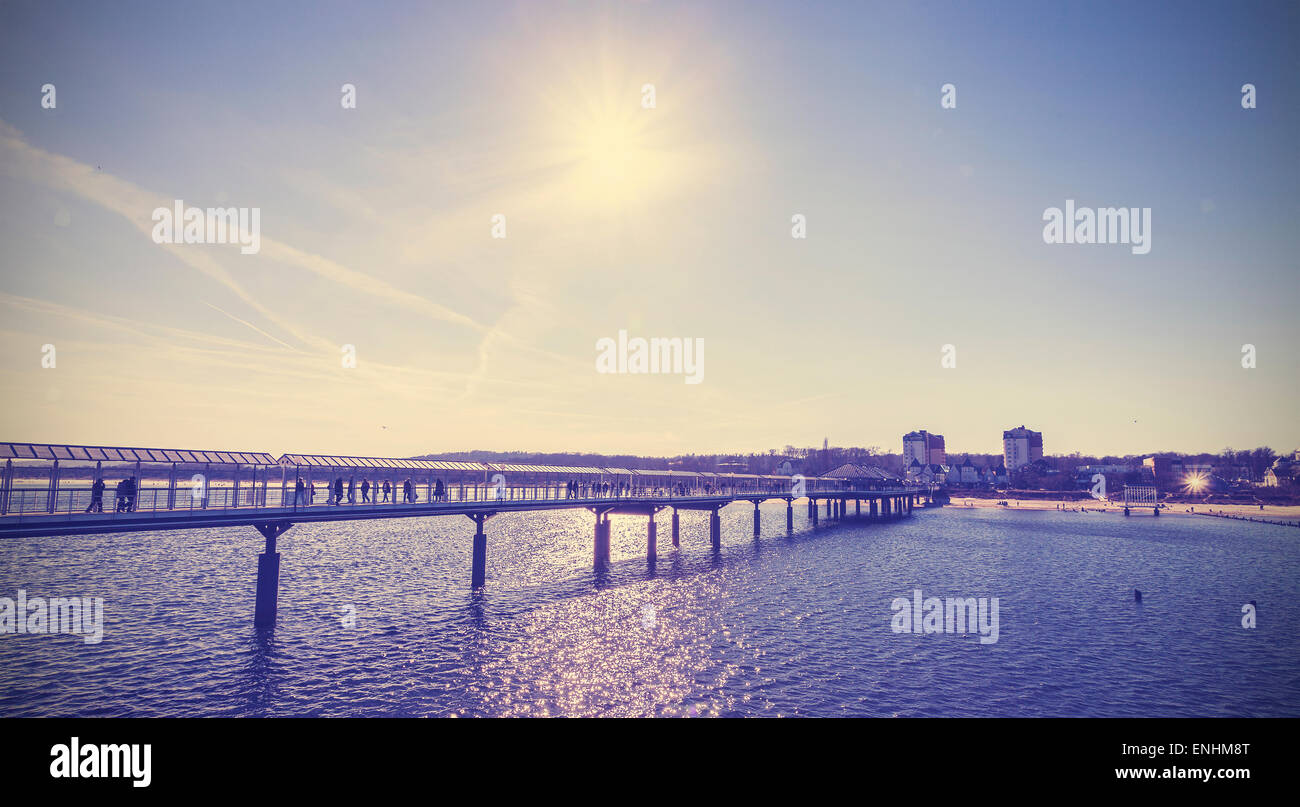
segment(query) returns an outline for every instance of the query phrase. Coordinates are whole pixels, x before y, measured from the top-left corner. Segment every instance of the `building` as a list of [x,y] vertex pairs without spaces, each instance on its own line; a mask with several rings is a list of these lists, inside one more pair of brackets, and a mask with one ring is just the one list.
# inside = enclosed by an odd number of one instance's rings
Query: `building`
[[1278,458],[1266,472],[1264,476],[1264,486],[1269,487],[1291,487],[1300,485],[1300,462],[1289,461],[1284,458]]
[[1016,428],[1003,432],[1004,454],[1004,465],[1008,471],[1012,471],[1041,459],[1043,454],[1042,432],[1031,431],[1022,425]]
[[1086,473],[1091,474],[1099,473],[1106,474],[1125,474],[1135,472],[1139,470],[1137,466],[1129,464],[1091,464],[1076,466],[1076,474],[1082,474]]
[[1182,460],[1177,458],[1152,456],[1143,460],[1143,471],[1151,476],[1156,483],[1167,484],[1173,480],[1180,479],[1184,474],[1184,465]]
[[924,430],[910,432],[903,436],[903,468],[910,468],[914,460],[919,466],[933,465],[947,465],[944,436],[932,434]]
[[821,477],[838,478],[851,480],[851,486],[860,489],[877,489],[896,488],[902,483],[902,479],[897,475],[882,468],[874,466],[863,466],[851,463],[846,463],[822,474]]
[[773,471],[774,474],[789,476],[796,474],[801,473],[804,464],[802,459],[785,457],[778,460]]

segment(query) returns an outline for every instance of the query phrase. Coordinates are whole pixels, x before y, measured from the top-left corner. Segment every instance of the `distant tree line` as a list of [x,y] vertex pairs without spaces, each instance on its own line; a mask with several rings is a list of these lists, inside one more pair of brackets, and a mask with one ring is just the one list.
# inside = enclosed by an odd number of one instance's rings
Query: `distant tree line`
[[[773,473],[782,461],[788,459],[797,462],[800,474],[819,475],[847,463],[879,467],[895,473],[903,473],[902,453],[886,453],[879,446],[857,447],[837,447],[824,442],[822,447],[796,447],[791,445],[762,452],[731,454],[690,454],[662,457],[621,454],[507,451],[469,451],[432,453],[422,457],[466,461],[548,465],[615,467],[637,469],[673,469],[714,472],[733,469],[751,473]],[[1129,465],[1140,467],[1146,457],[1155,456],[1179,459],[1184,462],[1248,468],[1253,479],[1260,479],[1280,454],[1271,448],[1261,447],[1250,450],[1225,449],[1218,453],[1186,453],[1165,451],[1126,455],[1086,455],[1078,453],[1045,456],[1037,469],[1028,472],[1038,477],[1055,476],[1042,472],[1051,470],[1070,477],[1082,465]],[[950,466],[959,466],[967,460],[977,468],[997,468],[1003,464],[1002,454],[950,453],[946,459]]]

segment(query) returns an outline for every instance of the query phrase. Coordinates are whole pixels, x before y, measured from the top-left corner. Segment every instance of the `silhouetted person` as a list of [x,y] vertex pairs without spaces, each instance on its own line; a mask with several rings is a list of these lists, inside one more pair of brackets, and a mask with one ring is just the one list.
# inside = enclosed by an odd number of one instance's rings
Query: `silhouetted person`
[[105,484],[101,478],[96,478],[92,484],[91,493],[91,501],[85,512],[97,512],[102,513],[103,509],[102,498]]
[[294,505],[297,506],[304,496],[305,490],[305,484],[302,478],[298,477],[296,481]]
[[391,487],[389,480],[384,480],[382,488],[383,496],[383,501],[387,503],[390,499]]
[[355,504],[355,496],[356,488],[355,477],[350,476],[348,479],[347,490],[347,497],[350,504]]
[[316,486],[313,479],[309,484],[309,505],[314,504],[314,500],[316,493]]
[[445,500],[446,490],[442,480],[438,479],[435,483],[435,499],[440,502]]
[[362,498],[362,503],[369,503],[370,481],[367,479],[363,481],[361,486]]
[[334,485],[334,502],[336,505],[341,504],[343,497],[343,480],[341,476],[336,478]]
[[132,476],[125,481],[125,486],[124,490],[125,496],[125,508],[127,512],[132,512],[135,508],[137,492],[136,478]]

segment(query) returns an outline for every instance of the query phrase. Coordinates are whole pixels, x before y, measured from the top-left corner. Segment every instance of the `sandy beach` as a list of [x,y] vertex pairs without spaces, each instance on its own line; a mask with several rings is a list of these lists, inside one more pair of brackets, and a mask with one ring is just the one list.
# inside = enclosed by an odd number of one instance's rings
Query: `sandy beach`
[[[1200,504],[1170,503],[1161,508],[1161,515],[1215,517],[1283,523],[1292,526],[1300,526],[1300,505],[1265,505],[1229,504]],[[949,507],[971,507],[986,508],[1003,507],[999,502],[1007,501],[1006,509],[1039,510],[1064,510],[1077,512],[1112,513],[1122,514],[1124,506],[1122,502],[1111,502],[1095,500],[1075,501],[1016,499],[967,498],[953,495]],[[1150,507],[1135,507],[1133,513],[1150,515]]]

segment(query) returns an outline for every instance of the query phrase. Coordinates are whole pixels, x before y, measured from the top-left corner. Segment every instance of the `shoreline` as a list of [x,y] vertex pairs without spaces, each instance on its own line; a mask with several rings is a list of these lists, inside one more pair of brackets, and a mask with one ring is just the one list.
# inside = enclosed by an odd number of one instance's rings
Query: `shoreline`
[[[1237,504],[1203,505],[1176,503],[1164,503],[1160,509],[1161,516],[1201,516],[1272,525],[1300,527],[1300,505],[1251,505]],[[953,496],[945,507],[959,509],[994,508],[1017,510],[1089,512],[1123,514],[1124,503],[1095,500],[1067,501],[1043,499],[1017,499],[1010,497],[1000,499]],[[1134,515],[1150,515],[1151,505],[1132,507]],[[999,505],[999,501],[1007,501],[1007,506]]]

